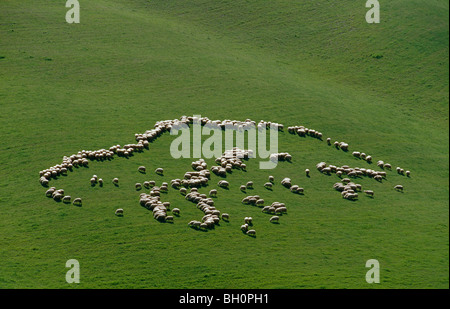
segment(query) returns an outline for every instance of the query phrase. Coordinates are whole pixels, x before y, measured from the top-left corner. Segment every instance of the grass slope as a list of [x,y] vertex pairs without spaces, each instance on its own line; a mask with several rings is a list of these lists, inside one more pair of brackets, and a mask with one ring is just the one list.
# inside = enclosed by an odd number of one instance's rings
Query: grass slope
[[[365,24],[365,5],[343,0],[330,6],[328,1],[151,1],[100,0],[81,3],[81,24],[71,26],[65,22],[66,7],[51,1],[1,1],[0,6],[0,208],[0,288],[95,288],[100,287],[143,288],[448,288],[449,183],[448,145],[448,1],[381,1],[382,24]],[[166,198],[182,210],[182,215],[173,225],[157,223],[139,203],[133,185],[148,178],[163,181],[181,177],[193,161],[168,159],[171,136],[164,135],[148,151],[128,159],[116,159],[107,163],[92,162],[89,169],[81,169],[53,183],[73,196],[81,195],[86,202],[82,208],[60,205],[44,197],[44,190],[37,182],[38,171],[60,162],[62,157],[84,149],[96,149],[133,142],[133,134],[151,128],[156,120],[177,118],[182,115],[200,114],[213,119],[263,119],[291,125],[301,124],[321,130],[325,137],[350,142],[351,149],[364,151],[379,159],[412,170],[410,180],[390,172],[385,184],[362,178],[361,184],[376,190],[376,199],[362,199],[354,203],[342,199],[330,188],[336,179],[318,174],[313,168],[319,161],[362,166],[361,162],[320,142],[281,134],[279,149],[293,154],[294,163],[280,163],[275,171],[259,171],[257,159],[249,161],[248,173],[236,172],[229,176],[231,191],[218,194],[217,208],[231,214],[231,221],[205,234],[187,228],[186,223],[202,213],[172,190]],[[269,201],[284,201],[290,212],[278,225],[271,225],[260,210],[239,204],[244,195],[237,186],[252,178],[257,184],[254,193]],[[292,195],[278,185],[272,193],[261,187],[269,173],[277,178],[288,177],[305,188],[305,196]],[[76,286],[65,283],[65,262],[72,257],[81,261],[81,284]],[[381,284],[375,286],[365,283],[365,260],[377,258],[381,265]],[[87,180],[95,173],[105,179],[121,177],[121,187],[91,188]],[[242,217],[252,215],[259,235],[254,240],[239,232]],[[162,165],[168,171],[163,178],[137,174],[136,167],[144,163],[150,170]],[[112,212],[119,207],[127,209],[124,218],[116,218]],[[400,182],[406,187],[404,195],[396,192],[391,187]],[[313,170],[310,180],[303,176],[305,167]]]

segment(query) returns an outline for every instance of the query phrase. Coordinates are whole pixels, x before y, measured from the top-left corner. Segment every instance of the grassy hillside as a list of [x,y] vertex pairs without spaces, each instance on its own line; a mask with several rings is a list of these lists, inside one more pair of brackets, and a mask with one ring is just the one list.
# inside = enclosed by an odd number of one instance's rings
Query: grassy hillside
[[[0,235],[0,288],[314,288],[448,288],[449,183],[448,78],[448,1],[381,1],[381,24],[366,24],[364,2],[341,1],[331,4],[327,1],[183,1],[101,0],[81,2],[81,24],[65,23],[66,7],[53,1],[1,1],[0,5]],[[183,115],[199,114],[214,119],[265,120],[316,128],[334,140],[346,140],[351,148],[413,171],[410,179],[391,172],[383,184],[363,178],[361,184],[376,191],[375,199],[362,198],[354,203],[342,199],[331,187],[338,178],[321,175],[313,168],[320,160],[336,164],[365,165],[348,154],[327,147],[325,142],[280,134],[279,150],[293,154],[293,163],[280,163],[275,171],[258,170],[258,160],[249,160],[247,173],[237,172],[228,177],[232,186],[229,192],[220,191],[216,208],[231,214],[230,222],[204,234],[187,228],[187,221],[200,218],[202,213],[173,190],[164,197],[183,211],[173,225],[157,223],[148,211],[139,205],[134,183],[148,178],[167,182],[189,170],[192,159],[174,160],[169,156],[170,136],[162,136],[145,153],[105,163],[92,162],[89,169],[80,169],[51,183],[74,196],[82,196],[86,204],[80,208],[58,204],[44,196],[45,189],[38,184],[38,172],[61,161],[61,157],[85,149],[95,149],[134,142],[134,134],[152,128],[156,120],[177,118]],[[253,192],[270,202],[278,200],[286,203],[290,212],[276,225],[269,224],[267,215],[239,202],[245,196],[237,188],[249,179],[258,184]],[[292,195],[279,185],[271,192],[261,187],[271,173],[278,181],[287,176],[305,188],[305,196]],[[65,262],[74,257],[81,264],[81,283],[75,286],[65,283]],[[381,285],[367,285],[365,261],[374,258],[381,263]],[[121,187],[91,188],[88,182],[93,173],[105,179],[120,177]],[[254,239],[240,233],[241,218],[253,215],[258,236]],[[135,170],[143,163],[151,170],[162,165],[166,170],[165,176],[141,175]],[[406,186],[404,195],[391,189],[397,182]],[[114,210],[120,206],[127,211],[123,218],[114,217]],[[302,174],[306,167],[314,171],[309,179]],[[210,188],[215,186],[219,178],[213,176]]]

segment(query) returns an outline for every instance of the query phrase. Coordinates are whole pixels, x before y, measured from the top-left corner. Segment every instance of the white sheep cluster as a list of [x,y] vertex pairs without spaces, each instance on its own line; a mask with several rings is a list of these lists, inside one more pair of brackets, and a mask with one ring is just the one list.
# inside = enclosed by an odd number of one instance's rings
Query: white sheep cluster
[[235,146],[232,150],[226,150],[222,155],[215,160],[216,164],[220,164],[217,166],[212,166],[211,171],[215,174],[222,177],[226,177],[226,173],[232,173],[232,169],[239,169],[245,171],[246,169],[246,164],[241,160],[242,158],[247,159],[253,154],[252,150],[242,150]]
[[[352,182],[343,182],[345,183],[338,182],[333,185],[333,188],[338,191],[342,193],[341,194],[344,199],[353,200],[357,200],[358,198],[358,194],[357,192],[362,190],[362,186],[360,184],[356,184]],[[373,193],[372,191],[372,195],[373,197]]]
[[289,127],[288,128],[288,132],[292,134],[296,134],[302,137],[308,136],[316,138],[321,140],[323,136],[323,135],[320,131],[312,129],[310,129],[304,126],[291,126]]
[[207,170],[207,164],[204,159],[200,159],[191,163],[192,168],[197,171]]
[[287,214],[287,209],[285,203],[278,202],[274,202],[269,206],[265,206],[262,208],[262,212],[268,214],[274,214],[278,215]]
[[209,181],[210,176],[210,172],[207,170],[200,170],[202,171],[194,172],[186,172],[184,175],[184,179],[180,180],[181,179],[175,179],[175,183],[179,183],[182,187],[189,188],[197,187],[196,188],[207,186]]
[[340,142],[336,141],[335,140],[334,145],[337,148],[335,149],[340,149],[344,151],[348,151],[349,145],[349,144],[345,142]]
[[248,205],[256,206],[259,207],[263,207],[265,202],[259,195],[255,195],[253,196],[248,196],[244,198],[243,197],[242,203]]
[[[220,224],[221,213],[214,205],[214,201],[212,198],[208,198],[205,194],[200,194],[196,188],[192,188],[190,193],[185,196],[186,200],[196,203],[197,208],[201,210],[205,214],[200,221],[193,220],[189,222],[188,226],[194,228],[207,229],[212,229],[216,225]],[[221,215],[223,219],[229,220],[229,215],[225,213]],[[197,222],[200,222],[198,225]]]
[[304,194],[304,188],[301,187],[297,185],[293,185],[292,182],[293,181],[289,178],[284,178],[281,182],[282,185],[287,188],[293,193],[300,194]]
[[99,184],[100,187],[102,187],[104,183],[103,179],[98,177],[97,175],[93,175],[90,179],[91,186],[96,186],[94,185]]
[[275,162],[282,161],[286,161],[290,162],[292,161],[292,157],[289,153],[285,152],[281,153],[274,153],[270,154],[270,160]]
[[[172,223],[173,221],[173,216],[168,215],[167,211],[170,211],[170,206],[171,206],[170,202],[162,202],[159,195],[149,194],[145,193],[141,193],[139,197],[140,205],[153,212],[153,218],[161,222],[165,222]],[[173,212],[176,213],[179,215],[179,210],[177,207],[177,211]]]
[[316,166],[319,171],[324,174],[330,175],[331,173],[335,173],[339,177],[345,175],[349,177],[360,177],[365,176],[370,177],[376,180],[381,182],[385,178],[387,177],[387,173],[384,171],[377,171],[370,169],[355,167],[353,168],[347,165],[340,166],[340,167],[333,165],[329,165],[325,162],[319,162]]

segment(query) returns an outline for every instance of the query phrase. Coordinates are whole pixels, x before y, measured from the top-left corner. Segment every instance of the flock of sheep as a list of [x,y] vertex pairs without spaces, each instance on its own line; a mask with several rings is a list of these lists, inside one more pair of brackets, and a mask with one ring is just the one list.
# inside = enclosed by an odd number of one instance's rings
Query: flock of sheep
[[[283,131],[284,125],[276,123],[268,122],[262,120],[258,123],[249,119],[243,122],[234,120],[211,120],[206,117],[191,117],[183,116],[179,119],[159,121],[155,124],[154,128],[141,134],[135,134],[136,143],[112,146],[108,149],[101,149],[93,151],[83,150],[69,156],[64,156],[62,162],[39,172],[41,185],[48,187],[51,181],[62,175],[67,175],[77,167],[88,167],[90,160],[104,161],[113,159],[114,156],[123,157],[128,157],[149,148],[149,144],[176,125],[198,122],[203,125],[214,124],[224,129],[229,125],[240,131],[252,124],[260,129],[268,128],[274,125],[279,131]],[[221,220],[228,221],[230,216],[215,208],[213,198],[217,197],[217,189],[211,189],[208,196],[199,192],[199,188],[208,186],[212,173],[220,177],[224,178],[234,170],[246,171],[247,167],[243,160],[253,156],[252,150],[243,150],[235,147],[226,151],[221,156],[215,159],[216,164],[209,169],[207,163],[202,159],[192,162],[191,166],[194,171],[185,172],[183,179],[171,179],[170,185],[173,189],[178,190],[189,201],[195,203],[197,208],[203,212],[202,220],[193,220],[188,223],[189,227],[203,230],[210,229],[219,224]],[[374,196],[373,190],[363,190],[361,185],[351,180],[363,177],[369,177],[381,182],[388,176],[386,170],[392,170],[392,165],[379,160],[376,165],[382,170],[378,171],[368,168],[351,167],[347,165],[337,166],[321,162],[316,165],[317,170],[323,174],[329,175],[334,174],[342,180],[334,184],[333,188],[341,193],[342,197],[349,200],[357,200],[359,191],[370,197]],[[136,190],[148,189],[150,193],[140,193],[139,198],[140,205],[153,212],[154,219],[163,222],[174,222],[174,216],[180,216],[180,208],[170,209],[170,202],[161,202],[161,193],[169,191],[169,183],[164,182],[159,187],[154,180],[134,184]],[[275,202],[265,206],[265,201],[257,195],[245,197],[241,203],[262,208],[262,212],[273,216],[268,220],[272,223],[279,223],[280,215],[287,214],[287,209],[285,203]],[[82,199],[78,197],[74,199],[63,190],[52,186],[45,192],[46,196],[55,200],[82,206]],[[323,135],[320,131],[301,126],[290,126],[288,132],[303,137],[309,136],[321,140]],[[293,185],[290,178],[283,178],[280,183],[292,192],[298,194],[304,194],[304,189],[298,185]],[[256,236],[256,231],[250,228],[253,223],[252,217],[245,217],[241,230],[249,236]],[[288,152],[271,154],[269,159],[280,161],[292,161],[292,157]],[[330,138],[326,138],[327,144],[347,152],[349,148],[349,143],[335,141],[333,144]],[[353,151],[351,156],[365,161],[370,164],[373,160],[372,156],[358,151]],[[102,187],[105,181],[94,174],[90,180],[92,186],[98,185]],[[245,184],[240,185],[240,190],[244,192],[248,189],[252,189],[254,185],[253,181],[249,181]],[[229,189],[230,183],[222,178],[217,184],[220,188]],[[410,177],[411,172],[397,166],[396,170],[398,174]],[[273,176],[269,176],[269,181],[264,184],[265,188],[271,190],[275,180]],[[141,173],[146,173],[146,166],[139,166],[137,170]],[[165,172],[163,168],[156,168],[155,173],[161,175]],[[120,208],[114,213],[119,216],[123,216],[124,210]],[[118,187],[119,178],[113,178],[112,183]],[[393,187],[399,191],[403,191],[403,185],[397,185]],[[310,178],[310,169],[305,169],[305,175]]]

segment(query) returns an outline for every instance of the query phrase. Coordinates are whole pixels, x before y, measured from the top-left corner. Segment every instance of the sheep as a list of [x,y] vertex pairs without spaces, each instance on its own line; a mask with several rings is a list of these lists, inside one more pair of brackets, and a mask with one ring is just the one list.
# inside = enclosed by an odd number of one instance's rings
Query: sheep
[[366,158],[366,162],[371,163],[372,161],[372,157],[369,155],[367,155]]
[[222,219],[225,221],[229,221],[229,217],[230,217],[228,213],[223,213],[222,215]]
[[70,203],[71,199],[71,196],[67,195],[63,197],[62,200],[64,203]]
[[284,178],[281,182],[281,184],[287,188],[290,188],[292,186],[291,181],[291,179],[289,178]]
[[142,187],[141,183],[136,183],[135,186],[136,191],[137,190],[141,190],[142,188]]
[[248,225],[252,225],[252,219],[253,221],[252,217],[245,217],[244,219],[244,223],[247,223]]
[[395,190],[403,192],[404,188],[402,185],[398,185],[394,186],[394,188]]
[[115,178],[112,180],[113,184],[117,186],[119,182],[119,179],[117,178]]
[[163,175],[164,170],[162,169],[164,168],[157,168],[155,171],[155,173],[159,175]]
[[269,182],[273,183],[274,181],[274,176],[270,176],[268,177],[269,181]]
[[310,170],[309,169],[305,169],[305,171],[306,177],[310,177]]
[[104,182],[102,178],[99,178],[98,180],[99,186],[103,187],[103,184]]
[[407,177],[410,177],[410,173],[411,173],[408,169],[405,173]]
[[173,223],[174,217],[172,216],[166,216],[165,219],[165,221],[169,223]]
[[220,180],[218,183],[218,184],[220,187],[228,189],[229,188],[229,184],[228,182],[224,180]]
[[246,188],[249,189],[253,189],[253,184],[254,186],[253,181],[248,181],[246,184]]
[[72,203],[73,205],[78,206],[82,206],[82,199],[80,198],[75,198]]
[[364,190],[364,193],[368,196],[369,196],[373,197],[374,195],[374,191],[372,190]]
[[245,185],[241,185],[240,187],[240,191],[245,192],[247,188]]
[[219,192],[215,189],[213,189],[209,191],[209,196],[212,197],[217,197],[217,192]]
[[273,185],[271,182],[268,182],[264,184],[264,187],[267,189],[272,189]]
[[387,163],[385,163],[384,166],[384,168],[391,170],[392,168],[391,164]]
[[360,158],[361,157],[361,153],[356,151],[352,152],[352,155],[357,158]]
[[52,195],[56,189],[55,187],[51,187],[53,188],[48,189],[45,194],[46,194],[47,197],[52,197]]
[[328,145],[330,146],[331,144],[331,138],[327,138],[327,140],[326,140]]
[[252,229],[253,230],[249,230],[245,233],[248,235],[254,237],[256,237],[256,231]]
[[119,216],[123,216],[123,212],[124,212],[122,208],[120,208],[115,211],[115,215]]
[[95,186],[95,185],[97,181],[95,178],[91,178],[90,180],[91,186]]
[[257,206],[263,206],[265,202],[264,199],[258,199],[255,204]]
[[147,172],[146,171],[146,167],[144,166],[139,166],[138,168],[138,172],[143,173]]
[[248,224],[245,224],[241,225],[240,229],[245,233],[248,231]]
[[279,216],[272,216],[269,220],[269,222],[274,223],[278,223],[279,221]]
[[180,188],[179,192],[184,195],[188,194],[187,193],[187,189],[183,187],[181,188]]

